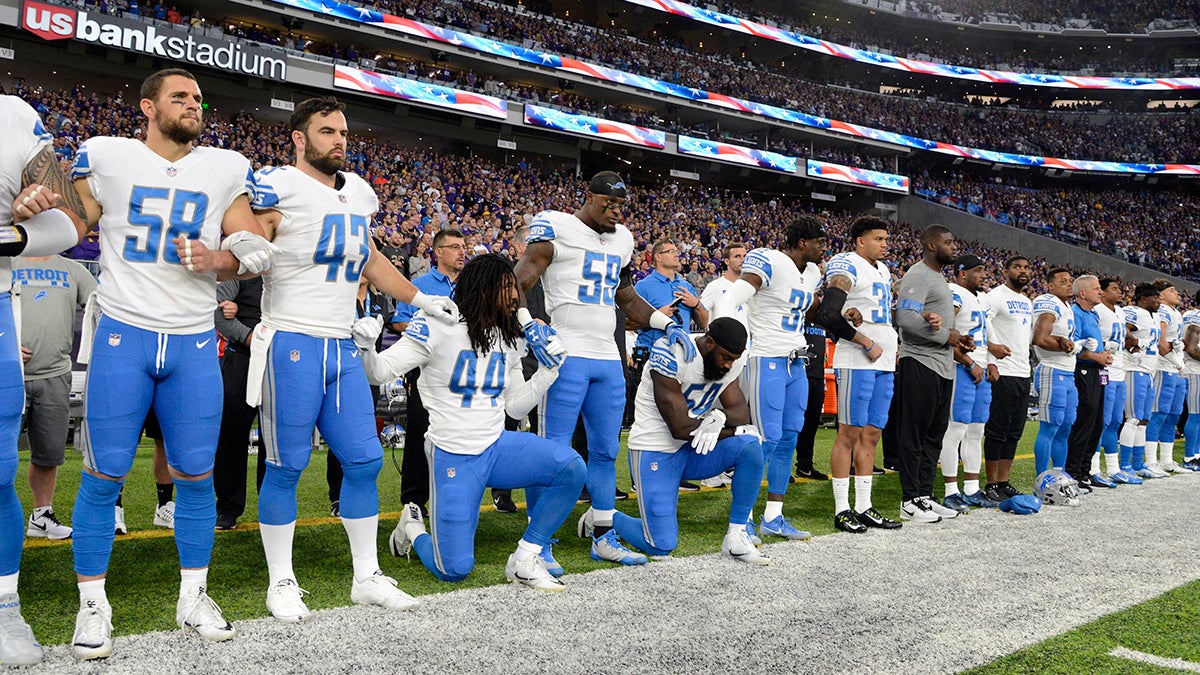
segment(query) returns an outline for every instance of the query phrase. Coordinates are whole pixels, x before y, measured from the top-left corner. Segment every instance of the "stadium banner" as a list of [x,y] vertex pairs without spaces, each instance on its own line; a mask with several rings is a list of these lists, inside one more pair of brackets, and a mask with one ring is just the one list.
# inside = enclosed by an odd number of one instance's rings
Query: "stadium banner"
[[796,173],[798,158],[747,147],[692,137],[680,134],[678,138],[678,150],[680,154],[697,156],[717,161],[734,163],[790,173]]
[[118,16],[78,10],[31,0],[25,0],[21,7],[21,27],[47,41],[72,39],[228,71],[236,72],[271,80],[286,81],[287,60],[266,50],[227,39],[215,38],[181,29],[165,28]]
[[810,51],[873,66],[878,66],[911,73],[990,83],[1086,90],[1091,89],[1114,90],[1166,91],[1186,89],[1200,89],[1200,78],[1092,77],[988,70],[903,58],[842,45],[746,19],[672,0],[624,0],[629,3],[767,40],[771,40]]
[[507,118],[507,103],[503,99],[432,84],[420,82],[386,74],[377,73],[347,66],[335,65],[334,82],[335,87],[395,98],[449,110],[469,115],[483,116],[502,120]]
[[1037,167],[1045,166],[1073,171],[1136,174],[1179,174],[1200,176],[1200,165],[1168,164],[1143,164],[1050,158],[982,150],[875,129],[650,78],[546,52],[540,52],[492,40],[333,0],[267,0],[276,4],[306,10],[324,16],[337,18],[514,60],[537,66],[568,72],[664,95],[712,105],[726,109],[840,134],[874,140],[924,151],[937,152],[988,162]]
[[667,135],[663,132],[623,123],[609,121],[589,116],[565,113],[556,109],[527,104],[524,108],[524,120],[526,124],[645,147],[664,149]]
[[852,167],[809,159],[806,168],[806,175],[813,178],[872,188],[904,194],[908,194],[910,190],[910,178],[905,176]]

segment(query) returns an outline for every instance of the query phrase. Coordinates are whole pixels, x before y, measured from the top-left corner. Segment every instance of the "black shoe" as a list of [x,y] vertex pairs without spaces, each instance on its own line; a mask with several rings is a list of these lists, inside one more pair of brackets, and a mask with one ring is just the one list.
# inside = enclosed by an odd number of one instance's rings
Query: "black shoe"
[[577,501],[577,503],[590,503],[591,499],[590,495],[586,486],[584,486],[581,491],[581,495]]
[[498,491],[492,489],[493,503],[497,512],[504,513],[517,513],[517,508],[511,497],[511,492],[507,490]]
[[857,520],[866,527],[884,529],[900,529],[904,523],[882,516],[873,506],[864,511],[856,514]]
[[795,478],[800,478],[818,481],[824,481],[828,480],[828,475],[813,468],[806,470],[797,469],[795,473]]
[[1091,494],[1093,491],[1093,484],[1091,483],[1090,478],[1076,481],[1081,494]]
[[850,533],[865,533],[867,530],[867,526],[860,522],[852,510],[846,509],[835,515],[834,522],[835,528]]
[[218,514],[215,527],[216,530],[231,530],[235,529],[237,520],[235,516],[224,514]]
[[340,517],[340,501],[331,501],[330,510],[330,516],[336,518]]
[[999,485],[1001,490],[1005,495],[1005,499],[1023,494],[1022,492],[1013,487],[1008,483],[1006,482]]
[[615,500],[625,500],[629,499],[629,493],[621,490],[618,487],[615,491]]
[[886,474],[888,472],[883,468],[875,466],[872,473],[877,476]]
[[899,465],[887,465],[885,462],[884,469],[884,473],[899,473],[900,469]]
[[696,492],[700,490],[700,486],[692,482],[681,480],[678,488],[680,492]]
[[1001,502],[1009,498],[1008,494],[1003,489],[1000,483],[990,483],[985,485],[983,492],[985,497],[990,500],[997,503]]

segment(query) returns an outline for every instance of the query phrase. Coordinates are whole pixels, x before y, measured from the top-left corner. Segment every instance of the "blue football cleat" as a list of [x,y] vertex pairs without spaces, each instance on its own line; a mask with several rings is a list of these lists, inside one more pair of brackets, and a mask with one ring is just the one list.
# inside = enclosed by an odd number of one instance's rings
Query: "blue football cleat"
[[550,539],[550,543],[544,546],[539,554],[543,562],[546,569],[553,577],[558,578],[562,577],[564,573],[564,569],[561,564],[557,562],[553,555],[552,546],[558,542],[558,538]]
[[1126,483],[1133,485],[1139,485],[1144,483],[1143,479],[1136,475],[1136,473],[1131,469],[1124,469],[1119,472],[1124,478]]
[[960,513],[964,513],[969,511],[970,507],[961,494],[957,493],[947,496],[943,500],[943,506],[947,508],[951,509]]
[[1115,488],[1119,485],[1110,478],[1101,473],[1095,473],[1090,476],[1090,482],[1096,486],[1102,486],[1106,488]]
[[628,566],[643,565],[647,563],[648,559],[645,555],[632,551],[624,546],[614,530],[610,530],[601,536],[593,538],[591,553],[592,560],[613,562]]
[[813,538],[811,533],[796,529],[787,519],[780,515],[770,521],[763,520],[759,528],[762,534],[776,536],[786,538],[792,540],[805,540]]
[[984,492],[981,490],[971,494],[962,496],[963,501],[968,505],[972,507],[989,508],[998,508],[1000,503],[988,498]]
[[753,522],[752,520],[746,523],[746,529],[747,535],[752,544],[756,546],[762,546],[762,541],[758,534]]
[[1136,476],[1142,479],[1153,479],[1158,478],[1158,475],[1148,467],[1142,467],[1144,468],[1134,470]]

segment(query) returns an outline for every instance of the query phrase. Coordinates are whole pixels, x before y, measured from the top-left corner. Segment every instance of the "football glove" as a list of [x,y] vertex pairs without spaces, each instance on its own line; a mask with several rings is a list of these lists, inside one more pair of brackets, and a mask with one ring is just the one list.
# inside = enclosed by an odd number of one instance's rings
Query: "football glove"
[[705,455],[715,448],[726,421],[726,415],[722,410],[714,409],[703,417],[700,424],[691,434],[693,450],[698,454]]
[[458,307],[451,298],[443,296],[432,296],[418,291],[412,300],[411,304],[421,310],[427,315],[448,324],[455,324],[459,322],[460,318]]
[[752,424],[737,426],[734,431],[735,436],[749,435],[754,437],[761,443],[763,439],[756,426]]
[[1008,498],[999,503],[999,507],[1002,511],[1009,512],[1019,515],[1027,515],[1040,511],[1041,506],[1041,502],[1036,496],[1023,494]]
[[698,353],[695,343],[688,331],[678,324],[673,323],[664,330],[669,343],[680,344],[684,349],[684,360],[689,363],[695,359]]
[[564,361],[565,347],[557,337],[556,331],[548,325],[535,321],[526,307],[518,310],[517,317],[521,324],[530,353],[534,356],[541,366],[552,369],[558,367]]
[[239,230],[222,239],[221,249],[230,251],[239,261],[238,274],[261,274],[271,267],[274,255],[280,252],[279,248],[271,242],[260,236],[244,230]]
[[352,327],[352,337],[357,347],[362,350],[374,350],[377,341],[382,332],[383,320],[381,316],[366,316],[357,320]]

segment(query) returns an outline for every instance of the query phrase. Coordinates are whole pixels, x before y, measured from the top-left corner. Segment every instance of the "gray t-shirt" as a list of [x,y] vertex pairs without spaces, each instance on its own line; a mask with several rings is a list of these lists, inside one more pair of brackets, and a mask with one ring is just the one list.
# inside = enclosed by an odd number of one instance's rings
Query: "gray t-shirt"
[[[911,267],[902,278],[895,294],[897,299],[896,318],[900,341],[899,358],[913,358],[945,379],[954,379],[953,348],[947,344],[950,329],[954,324],[955,315],[951,291],[943,273],[930,268],[922,261]],[[942,328],[936,332],[923,317],[922,313],[933,313],[942,317]]]
[[71,355],[76,323],[76,308],[85,304],[88,298],[97,288],[97,281],[88,270],[77,262],[55,255],[41,262],[19,257],[13,263],[13,288],[20,291],[21,320],[21,344],[32,350],[32,357],[25,367],[25,380],[44,379],[62,375],[72,371]]

